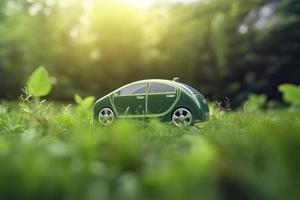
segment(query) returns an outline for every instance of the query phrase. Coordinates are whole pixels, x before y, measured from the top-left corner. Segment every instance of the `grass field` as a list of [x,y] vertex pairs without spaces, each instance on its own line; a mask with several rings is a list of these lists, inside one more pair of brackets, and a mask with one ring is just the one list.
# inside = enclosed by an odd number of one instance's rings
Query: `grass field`
[[147,122],[119,121],[109,128],[104,128],[92,121],[90,108],[86,105],[80,105],[65,106],[23,98],[22,103],[13,103],[1,102],[0,110],[0,199],[86,199],[176,199],[180,200],[185,199],[300,199],[300,112],[296,109],[292,109],[280,111],[241,111],[225,113],[216,110],[212,112],[211,120],[200,128],[193,127],[187,128],[177,128],[171,125],[153,121]]
[[102,127],[92,119],[92,107],[95,97],[82,98],[75,94],[75,105],[63,105],[42,100],[51,90],[50,78],[46,70],[40,67],[30,77],[25,91],[18,102],[0,102],[0,200],[28,199],[59,200],[88,200],[111,199],[138,200],[147,199],[151,200],[168,199],[174,200],[193,199],[213,200],[218,199],[253,199],[292,200],[300,199],[300,109],[300,90],[298,86],[286,84],[279,87],[285,101],[291,104],[291,108],[260,110],[267,103],[265,96],[252,95],[240,110],[225,113],[212,106],[210,121],[197,127],[178,128],[169,124],[163,124],[156,121],[118,121],[110,127]]

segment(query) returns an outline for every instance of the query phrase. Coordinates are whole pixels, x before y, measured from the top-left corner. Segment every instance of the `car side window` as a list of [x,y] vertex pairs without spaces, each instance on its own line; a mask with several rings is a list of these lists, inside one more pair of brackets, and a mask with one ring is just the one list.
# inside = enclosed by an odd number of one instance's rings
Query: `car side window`
[[119,91],[119,95],[122,96],[132,95],[139,94],[145,94],[147,86],[147,83],[136,83],[138,84],[131,85],[124,88]]
[[163,93],[175,93],[176,91],[177,90],[173,87],[165,84],[159,83],[151,83],[150,89],[150,93],[152,94]]

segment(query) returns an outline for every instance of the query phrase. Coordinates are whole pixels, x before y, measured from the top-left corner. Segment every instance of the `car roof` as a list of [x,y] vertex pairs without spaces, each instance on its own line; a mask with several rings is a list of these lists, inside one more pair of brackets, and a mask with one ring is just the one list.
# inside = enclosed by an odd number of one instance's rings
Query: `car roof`
[[159,83],[164,83],[175,87],[179,87],[183,89],[187,92],[193,95],[194,94],[196,94],[189,88],[193,88],[192,87],[184,83],[177,82],[177,81],[161,79],[147,79],[145,80],[135,81],[122,86],[108,94],[99,99],[98,100],[96,103],[109,96],[115,92],[124,88],[131,85],[138,83],[154,83],[152,82]]
[[192,94],[196,93],[193,91],[198,91],[187,84],[171,80],[161,79],[145,79],[147,80],[143,80],[132,82],[121,87],[122,88],[126,87],[127,86],[139,83],[161,83],[170,85],[176,87],[176,86],[182,88],[188,92]]

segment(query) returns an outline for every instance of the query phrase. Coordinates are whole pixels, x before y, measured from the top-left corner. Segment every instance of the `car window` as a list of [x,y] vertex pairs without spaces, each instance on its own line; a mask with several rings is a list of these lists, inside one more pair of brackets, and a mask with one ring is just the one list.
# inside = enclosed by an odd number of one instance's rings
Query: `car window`
[[119,94],[122,96],[130,95],[139,94],[145,94],[146,89],[147,87],[147,83],[136,83],[138,84],[131,85],[124,88],[119,91]]
[[159,83],[151,83],[150,92],[151,94],[162,93],[175,93],[176,91],[177,90],[173,87],[165,84]]

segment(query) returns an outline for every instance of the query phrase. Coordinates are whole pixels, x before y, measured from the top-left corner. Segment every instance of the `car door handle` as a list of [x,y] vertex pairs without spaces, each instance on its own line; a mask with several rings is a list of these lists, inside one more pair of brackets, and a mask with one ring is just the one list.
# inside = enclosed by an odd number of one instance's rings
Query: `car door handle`
[[175,97],[175,94],[170,94],[166,95],[167,98],[171,98]]
[[137,96],[137,99],[144,99],[146,97],[142,96]]

